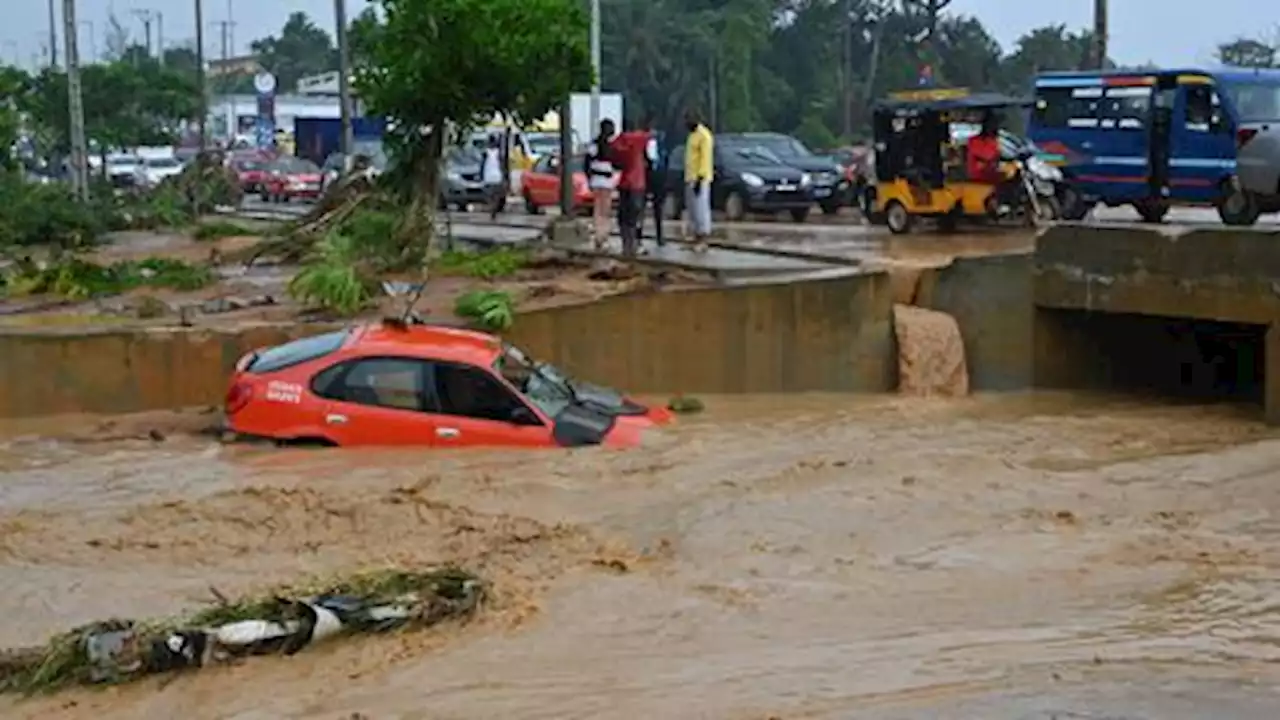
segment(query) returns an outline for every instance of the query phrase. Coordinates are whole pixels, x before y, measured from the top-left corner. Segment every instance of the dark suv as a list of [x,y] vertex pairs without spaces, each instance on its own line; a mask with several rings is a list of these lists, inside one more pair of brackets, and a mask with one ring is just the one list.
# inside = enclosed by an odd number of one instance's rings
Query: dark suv
[[[766,213],[789,212],[796,222],[806,221],[814,202],[811,179],[807,173],[781,160],[769,151],[744,140],[738,135],[716,135],[714,147],[714,178],[712,184],[712,209],[724,212],[727,219],[733,221],[740,220],[750,213]],[[672,149],[668,157],[666,215],[677,218],[684,210],[684,145]]]
[[854,199],[853,189],[838,160],[831,156],[817,155],[799,140],[791,136],[777,133],[763,132],[759,133],[745,133],[728,137],[736,138],[736,142],[750,143],[768,150],[782,161],[810,174],[815,202],[820,206],[824,214],[837,214],[841,207],[852,204]]

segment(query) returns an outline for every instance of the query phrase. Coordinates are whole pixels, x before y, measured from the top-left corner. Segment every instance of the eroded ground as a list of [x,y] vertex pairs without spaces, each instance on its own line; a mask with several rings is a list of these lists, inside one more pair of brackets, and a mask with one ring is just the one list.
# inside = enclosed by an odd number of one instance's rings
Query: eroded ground
[[[1121,400],[1035,395],[944,401],[844,397],[708,399],[709,411],[632,452],[445,453],[425,451],[290,451],[214,444],[175,432],[198,424],[199,413],[128,421],[103,428],[91,421],[58,423],[76,442],[21,437],[10,426],[0,491],[0,645],[36,642],[53,631],[102,616],[171,614],[208,601],[210,584],[225,593],[368,564],[463,562],[494,579],[499,598],[470,626],[320,647],[289,659],[261,659],[172,681],[26,701],[0,699],[2,716],[78,718],[516,718],[930,718],[998,720],[1101,718],[1158,720],[1273,719],[1280,699],[1280,440],[1249,411],[1231,407],[1154,407]],[[124,427],[139,439],[105,439]]]

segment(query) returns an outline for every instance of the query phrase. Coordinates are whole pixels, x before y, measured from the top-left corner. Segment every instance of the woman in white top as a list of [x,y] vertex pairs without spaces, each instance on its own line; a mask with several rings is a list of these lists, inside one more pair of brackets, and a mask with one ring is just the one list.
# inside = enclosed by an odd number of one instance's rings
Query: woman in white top
[[602,249],[609,234],[612,203],[615,186],[615,169],[611,158],[610,143],[615,133],[615,127],[612,120],[606,119],[600,122],[599,134],[593,143],[589,146],[586,157],[586,172],[593,199],[593,238],[596,249]]

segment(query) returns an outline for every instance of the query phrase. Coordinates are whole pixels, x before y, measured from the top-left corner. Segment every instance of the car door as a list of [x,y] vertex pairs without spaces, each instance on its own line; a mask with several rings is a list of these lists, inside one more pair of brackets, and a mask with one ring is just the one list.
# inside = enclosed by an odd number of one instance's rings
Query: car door
[[432,364],[429,383],[435,394],[429,400],[438,416],[434,431],[434,444],[439,447],[550,447],[556,445],[552,433],[551,421],[529,405],[508,385],[502,381],[489,369],[457,363],[437,362]]
[[1171,132],[1171,161],[1173,182],[1179,189],[1178,196],[1193,201],[1210,202],[1221,194],[1222,181],[1235,173],[1236,144],[1235,133],[1219,93],[1208,77],[1183,75],[1178,78],[1178,96],[1174,111]]
[[364,357],[346,361],[318,373],[311,383],[312,392],[324,400],[322,423],[328,437],[340,446],[432,445],[435,438],[436,417],[430,413],[428,386],[429,363],[411,357]]

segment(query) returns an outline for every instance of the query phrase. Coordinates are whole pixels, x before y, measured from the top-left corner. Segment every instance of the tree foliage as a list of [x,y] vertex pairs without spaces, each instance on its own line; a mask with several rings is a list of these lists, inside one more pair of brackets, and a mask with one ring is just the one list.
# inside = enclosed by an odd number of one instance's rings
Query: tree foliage
[[1242,38],[1218,45],[1217,56],[1220,62],[1226,65],[1254,68],[1271,68],[1280,67],[1280,51],[1277,47],[1256,39]]
[[571,91],[589,86],[591,78],[587,17],[583,3],[576,0],[381,0],[354,25],[353,40],[358,54],[356,87],[370,114],[388,118],[390,146],[407,181],[404,187],[411,200],[411,211],[403,233],[414,242],[429,242],[437,193],[439,166],[447,133],[504,113],[519,120],[539,117],[564,100]]

